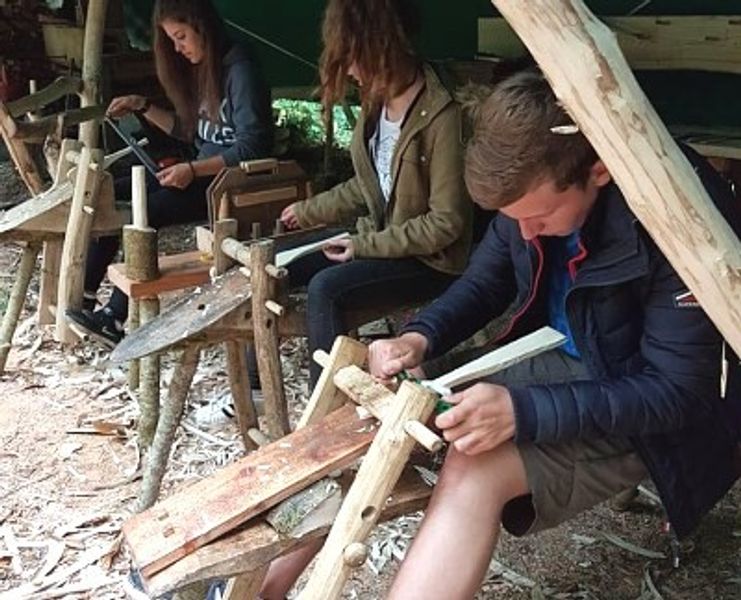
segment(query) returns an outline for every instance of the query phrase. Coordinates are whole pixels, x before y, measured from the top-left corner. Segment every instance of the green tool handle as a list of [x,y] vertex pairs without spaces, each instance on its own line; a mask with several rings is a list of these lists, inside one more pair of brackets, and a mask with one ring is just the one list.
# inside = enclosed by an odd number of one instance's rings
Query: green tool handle
[[[453,405],[443,400],[439,394],[433,390],[426,388],[438,397],[434,410],[435,414],[440,414],[450,409]],[[396,377],[401,381],[407,380],[415,383],[420,384],[420,380],[405,370],[397,373]]]

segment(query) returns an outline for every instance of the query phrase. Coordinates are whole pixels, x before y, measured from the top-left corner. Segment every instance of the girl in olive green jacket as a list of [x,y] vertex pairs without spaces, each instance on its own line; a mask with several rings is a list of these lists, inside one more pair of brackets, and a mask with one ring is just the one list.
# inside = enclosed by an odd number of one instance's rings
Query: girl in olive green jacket
[[[364,2],[333,0],[328,3],[323,30],[324,47],[320,70],[325,111],[344,96],[348,75],[357,82],[361,92],[362,110],[350,148],[356,176],[326,192],[287,207],[280,218],[288,228],[305,228],[320,224],[337,225],[355,221],[355,232],[350,238],[334,242],[320,253],[305,257],[289,267],[291,285],[308,285],[308,324],[310,352],[318,348],[329,350],[336,336],[345,332],[343,310],[372,307],[380,302],[400,305],[432,299],[441,293],[464,268],[469,253],[471,224],[471,205],[462,179],[461,111],[430,66],[422,63],[414,53],[408,38],[414,26],[412,13],[401,0],[371,0]],[[312,384],[316,382],[320,370],[312,364]]]

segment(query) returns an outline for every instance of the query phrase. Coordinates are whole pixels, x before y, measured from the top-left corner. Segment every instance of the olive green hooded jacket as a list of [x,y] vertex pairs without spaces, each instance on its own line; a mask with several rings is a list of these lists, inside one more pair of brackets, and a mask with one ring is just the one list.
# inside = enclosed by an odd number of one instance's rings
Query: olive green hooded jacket
[[356,217],[356,232],[352,237],[355,258],[394,258],[415,257],[436,270],[451,274],[461,274],[467,262],[471,240],[472,205],[463,181],[463,150],[460,108],[430,66],[424,65],[426,84],[416,102],[411,106],[403,124],[392,161],[392,184],[388,205],[385,201],[368,148],[368,138],[375,128],[376,120],[361,114],[355,129],[350,149],[356,176],[327,191],[295,205],[295,213],[302,228],[322,224],[332,225],[349,222]]

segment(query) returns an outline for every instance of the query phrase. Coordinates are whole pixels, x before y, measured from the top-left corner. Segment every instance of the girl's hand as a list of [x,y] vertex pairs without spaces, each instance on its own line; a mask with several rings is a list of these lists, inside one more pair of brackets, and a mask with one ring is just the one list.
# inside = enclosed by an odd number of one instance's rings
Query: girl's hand
[[156,176],[160,185],[164,187],[171,187],[181,189],[185,189],[193,182],[195,175],[192,166],[187,162],[179,163],[163,169],[158,172]]
[[281,214],[280,219],[286,228],[290,230],[299,229],[300,227],[295,211],[296,202],[284,208]]
[[340,263],[346,262],[352,260],[354,253],[353,243],[351,239],[336,239],[322,248],[325,255],[329,260]]
[[143,109],[146,104],[146,99],[144,96],[136,95],[126,95],[128,96],[115,97],[110,103],[106,111],[106,115],[113,118],[120,118],[138,110]]

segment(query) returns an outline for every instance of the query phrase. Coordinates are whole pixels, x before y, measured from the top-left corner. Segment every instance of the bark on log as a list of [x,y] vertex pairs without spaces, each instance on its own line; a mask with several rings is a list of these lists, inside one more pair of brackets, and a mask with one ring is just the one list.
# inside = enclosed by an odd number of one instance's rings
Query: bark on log
[[699,179],[641,90],[609,29],[593,16],[581,0],[491,0],[525,43],[550,82],[556,94],[595,148],[623,192],[630,207],[737,354],[741,354],[741,243],[714,206]]
[[[152,443],[160,416],[160,358],[158,354],[152,354],[140,359],[139,403],[140,415],[137,429],[140,448],[148,448]],[[155,319],[159,314],[159,299],[155,298],[140,299],[140,322],[142,326]]]
[[[131,298],[129,300],[127,326],[127,334],[130,335],[140,326],[139,311],[139,300]],[[140,379],[140,359],[135,359],[128,362],[128,386],[131,391],[138,390]]]
[[[102,79],[102,51],[108,0],[90,0],[87,7],[83,48],[83,60],[82,71],[83,89],[81,93],[81,108],[94,105],[99,102]],[[80,124],[79,138],[89,148],[97,147],[100,127],[100,120],[93,120]]]
[[139,229],[132,225],[126,225],[123,229],[123,244],[127,278],[136,281],[150,281],[159,277],[157,249],[158,241],[157,231],[152,228]]
[[163,405],[161,413],[148,457],[137,507],[137,512],[141,512],[149,508],[156,502],[169,457],[175,434],[181,420],[190,386],[198,364],[200,347],[192,347],[184,350],[173,373],[169,388],[167,401]]

